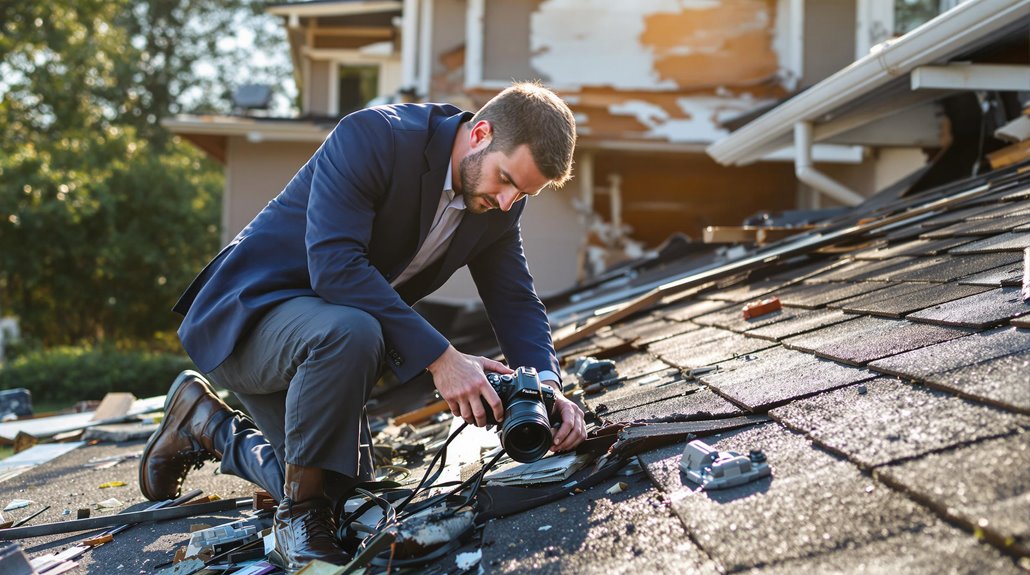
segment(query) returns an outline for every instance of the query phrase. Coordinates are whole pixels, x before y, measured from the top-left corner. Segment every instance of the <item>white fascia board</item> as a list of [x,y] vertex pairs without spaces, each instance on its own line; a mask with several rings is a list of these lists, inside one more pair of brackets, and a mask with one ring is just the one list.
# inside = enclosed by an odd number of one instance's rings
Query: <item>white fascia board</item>
[[402,9],[404,3],[399,0],[375,0],[359,2],[319,2],[307,4],[289,4],[273,6],[266,9],[266,13],[282,16],[293,17],[326,17],[398,11]]
[[[828,144],[814,144],[811,155],[813,161],[817,163],[854,164],[862,163],[866,155],[866,148],[862,146],[855,146]],[[761,161],[769,161],[796,162],[795,147],[791,145],[780,149],[761,158]]]
[[871,53],[710,146],[706,150],[712,158],[723,165],[739,165],[752,162],[774,152],[784,137],[788,137],[798,122],[811,122],[836,109],[869,93],[920,66],[935,63],[958,52],[962,48],[1030,15],[1030,0],[978,0],[964,3],[899,38],[876,47]]
[[306,122],[299,121],[295,122],[284,121],[264,122],[232,117],[211,117],[201,118],[193,116],[178,116],[174,118],[162,120],[161,124],[175,134],[190,135],[237,136],[244,137],[253,142],[270,141],[322,142],[328,135],[331,129]]
[[911,72],[911,89],[983,90],[990,91],[1030,91],[1030,66],[957,63],[942,66],[920,66]]

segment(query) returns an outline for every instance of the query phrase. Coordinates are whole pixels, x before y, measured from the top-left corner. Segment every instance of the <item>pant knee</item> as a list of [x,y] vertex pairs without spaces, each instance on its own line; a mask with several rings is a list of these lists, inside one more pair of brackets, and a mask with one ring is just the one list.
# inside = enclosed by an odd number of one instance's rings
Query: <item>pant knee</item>
[[384,354],[385,345],[381,325],[374,317],[363,311],[350,308],[344,308],[328,318],[324,327],[319,333],[315,347],[320,354],[332,357],[342,357],[352,361],[356,358],[368,358],[377,362],[381,361]]

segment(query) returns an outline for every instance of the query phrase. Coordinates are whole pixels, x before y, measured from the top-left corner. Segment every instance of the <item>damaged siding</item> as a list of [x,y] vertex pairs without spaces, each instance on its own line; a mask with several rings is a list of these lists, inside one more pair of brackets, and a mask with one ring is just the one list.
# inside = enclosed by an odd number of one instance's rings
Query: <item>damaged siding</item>
[[534,77],[560,89],[576,112],[585,141],[652,140],[674,143],[707,143],[726,134],[716,124],[785,94],[780,82],[781,66],[776,49],[776,0],[647,0],[619,3],[590,0],[519,0],[511,2],[485,4],[483,23],[483,79],[487,84]]

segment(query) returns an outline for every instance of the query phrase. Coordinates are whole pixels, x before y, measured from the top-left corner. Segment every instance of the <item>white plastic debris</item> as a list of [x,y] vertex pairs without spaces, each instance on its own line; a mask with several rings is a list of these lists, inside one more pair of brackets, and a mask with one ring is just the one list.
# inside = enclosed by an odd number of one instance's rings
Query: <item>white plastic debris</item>
[[26,507],[34,503],[35,502],[31,500],[21,499],[12,499],[2,511],[10,511]]
[[607,494],[611,495],[619,493],[627,489],[628,488],[628,484],[624,482],[618,482],[607,490],[606,491]]
[[116,498],[110,498],[99,502],[95,504],[98,509],[108,509],[120,507],[124,505],[121,501]]
[[550,525],[543,525],[538,528],[538,531],[542,531],[541,532],[550,530],[553,527]]
[[463,571],[467,571],[480,562],[482,557],[482,549],[471,552],[459,553],[455,558],[456,566]]

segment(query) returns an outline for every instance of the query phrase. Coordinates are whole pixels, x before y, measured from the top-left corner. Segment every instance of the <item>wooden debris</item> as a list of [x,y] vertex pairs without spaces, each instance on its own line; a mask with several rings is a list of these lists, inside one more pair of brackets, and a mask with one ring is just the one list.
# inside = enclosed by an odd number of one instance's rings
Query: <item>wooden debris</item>
[[129,411],[136,400],[136,398],[133,394],[125,392],[110,392],[105,395],[90,421],[101,421],[113,419],[125,416]]
[[763,316],[782,309],[782,305],[778,297],[774,296],[757,302],[753,302],[748,304],[743,307],[742,312],[743,318],[747,320]]
[[781,240],[781,239],[811,230],[817,227],[813,225],[806,225],[802,226],[708,226],[703,231],[703,243],[751,243],[761,245]]
[[1026,140],[1021,142],[1007,146],[986,156],[991,165],[992,169],[998,169],[1024,161],[1030,157],[1030,140]]
[[449,410],[449,407],[446,401],[440,400],[429,405],[398,416],[394,420],[395,425],[401,425],[407,423],[415,424],[426,420],[439,413]]

